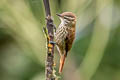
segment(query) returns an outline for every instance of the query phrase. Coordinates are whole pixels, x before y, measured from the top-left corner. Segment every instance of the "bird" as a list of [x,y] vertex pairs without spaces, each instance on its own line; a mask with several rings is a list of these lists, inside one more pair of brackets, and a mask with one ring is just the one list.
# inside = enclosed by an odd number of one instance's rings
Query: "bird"
[[66,58],[68,53],[72,47],[73,42],[75,38],[75,31],[76,21],[76,17],[74,13],[70,12],[64,12],[60,14],[56,14],[59,18],[61,21],[61,22],[56,31],[55,36],[55,41],[57,48],[58,51],[60,55],[60,60],[59,69],[59,73],[62,73],[63,68],[65,61]]

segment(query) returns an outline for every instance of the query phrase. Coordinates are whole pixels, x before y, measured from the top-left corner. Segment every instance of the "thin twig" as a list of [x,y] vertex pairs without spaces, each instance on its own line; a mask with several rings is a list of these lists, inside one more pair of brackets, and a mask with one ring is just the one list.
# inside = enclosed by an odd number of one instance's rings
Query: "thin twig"
[[45,9],[46,17],[47,22],[46,22],[48,34],[47,32],[48,36],[47,37],[47,46],[48,50],[47,51],[46,64],[46,69],[45,67],[46,74],[45,72],[46,76],[46,80],[55,80],[55,77],[53,72],[54,60],[54,44],[53,44],[49,42],[53,42],[54,38],[54,29],[53,31],[54,27],[53,20],[52,20],[50,11],[49,0],[43,0]]

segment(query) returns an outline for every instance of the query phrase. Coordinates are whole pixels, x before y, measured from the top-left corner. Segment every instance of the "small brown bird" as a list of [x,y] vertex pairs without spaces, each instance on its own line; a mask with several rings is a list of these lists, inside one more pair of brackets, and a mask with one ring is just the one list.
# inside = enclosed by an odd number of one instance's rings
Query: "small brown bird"
[[59,73],[61,73],[64,65],[65,59],[67,56],[68,50],[69,52],[72,46],[72,44],[75,38],[75,32],[76,18],[75,14],[74,14],[71,12],[65,12],[61,14],[57,14],[57,17],[58,15],[61,21],[60,25],[59,26],[56,31],[55,36],[55,40],[57,47],[58,50],[60,55],[60,62],[59,69]]

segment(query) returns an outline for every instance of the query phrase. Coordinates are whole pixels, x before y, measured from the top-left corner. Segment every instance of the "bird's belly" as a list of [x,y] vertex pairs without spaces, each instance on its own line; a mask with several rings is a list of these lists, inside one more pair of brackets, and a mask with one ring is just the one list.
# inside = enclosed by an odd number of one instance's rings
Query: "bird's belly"
[[66,29],[67,28],[62,27],[64,28],[57,29],[59,30],[55,33],[55,41],[57,45],[63,45],[65,41],[66,37],[68,33]]

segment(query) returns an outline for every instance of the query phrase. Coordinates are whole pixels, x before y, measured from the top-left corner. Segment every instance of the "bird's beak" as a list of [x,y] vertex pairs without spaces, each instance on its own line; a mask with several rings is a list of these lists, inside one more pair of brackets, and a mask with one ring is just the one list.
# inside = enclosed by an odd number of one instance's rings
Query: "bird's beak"
[[62,17],[61,14],[56,14],[57,16]]

